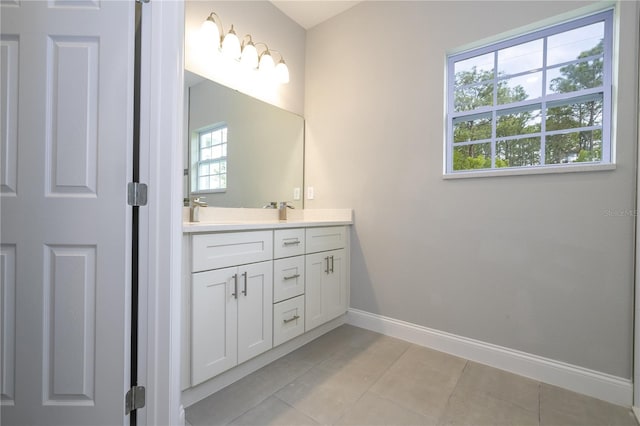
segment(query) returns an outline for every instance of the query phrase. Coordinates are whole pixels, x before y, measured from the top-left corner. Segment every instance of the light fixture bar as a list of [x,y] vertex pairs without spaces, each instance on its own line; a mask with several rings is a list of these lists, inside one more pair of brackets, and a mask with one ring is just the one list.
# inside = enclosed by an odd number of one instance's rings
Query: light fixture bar
[[[246,34],[242,39],[238,39],[233,23],[225,36],[221,19],[215,12],[211,12],[202,24],[200,33],[202,41],[208,46],[213,45],[214,54],[221,53],[226,57],[236,60],[249,69],[258,70],[261,74],[271,79],[280,84],[285,84],[289,82],[290,77],[288,68],[281,53],[275,50],[270,50],[268,46],[263,42],[254,43],[250,34]],[[275,63],[272,53],[277,53],[279,57],[279,62]],[[264,50],[258,54],[257,45],[264,45]]]

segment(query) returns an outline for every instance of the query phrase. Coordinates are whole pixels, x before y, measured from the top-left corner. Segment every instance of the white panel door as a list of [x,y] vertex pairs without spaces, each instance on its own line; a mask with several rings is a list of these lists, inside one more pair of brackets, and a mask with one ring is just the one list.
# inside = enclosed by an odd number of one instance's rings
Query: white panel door
[[192,385],[198,384],[236,365],[237,361],[237,301],[240,296],[238,267],[228,268],[196,273],[192,275],[191,327],[192,333],[191,340],[192,344],[191,351],[191,373]]
[[272,261],[240,266],[239,271],[238,322],[238,363],[241,363],[262,353],[272,348],[273,344],[273,322],[273,294]]
[[2,243],[0,255],[2,293],[2,424],[91,425],[125,423],[124,394],[129,382],[131,211],[126,202],[126,186],[131,174],[133,78],[134,2],[95,0],[1,1],[1,88],[0,179]]

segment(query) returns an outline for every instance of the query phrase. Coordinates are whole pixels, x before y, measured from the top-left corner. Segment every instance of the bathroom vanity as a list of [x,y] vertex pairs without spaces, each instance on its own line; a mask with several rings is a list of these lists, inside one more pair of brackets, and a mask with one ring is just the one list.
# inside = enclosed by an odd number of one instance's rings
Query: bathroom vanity
[[[202,218],[200,223],[185,222],[183,226],[183,254],[182,377],[183,403],[189,405],[302,345],[342,323],[348,306],[349,290],[349,227],[352,223],[352,210],[294,210],[286,222],[271,218],[276,212],[261,212],[256,209],[216,209],[202,209],[219,218]],[[235,215],[227,210],[237,210]],[[228,217],[220,216],[223,211]]]

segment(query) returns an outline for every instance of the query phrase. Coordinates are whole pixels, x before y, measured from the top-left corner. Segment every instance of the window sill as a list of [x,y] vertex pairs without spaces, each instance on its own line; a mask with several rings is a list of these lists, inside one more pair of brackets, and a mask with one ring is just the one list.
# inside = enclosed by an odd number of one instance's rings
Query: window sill
[[447,174],[443,174],[442,178],[446,180],[453,179],[478,178],[505,176],[533,175],[546,174],[559,174],[577,172],[588,172],[614,170],[616,169],[616,165],[612,163],[606,164],[584,164],[574,165],[552,166],[535,167],[527,168],[519,168],[481,171],[455,172]]
[[225,193],[226,191],[226,189],[208,189],[210,190],[206,190],[192,191],[191,194],[199,195],[203,195],[217,193]]

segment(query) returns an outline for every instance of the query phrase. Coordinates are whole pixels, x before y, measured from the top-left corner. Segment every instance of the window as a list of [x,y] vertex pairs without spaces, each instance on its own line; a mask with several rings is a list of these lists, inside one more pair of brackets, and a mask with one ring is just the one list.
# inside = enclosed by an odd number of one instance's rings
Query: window
[[201,130],[195,135],[194,145],[195,151],[193,167],[195,180],[192,182],[196,192],[223,192],[227,187],[227,124],[223,124]]
[[507,170],[517,168],[569,167],[577,163],[606,164],[612,162],[610,149],[612,19],[613,11],[609,10],[532,33],[448,57],[448,77],[446,174],[454,174],[458,172]]

